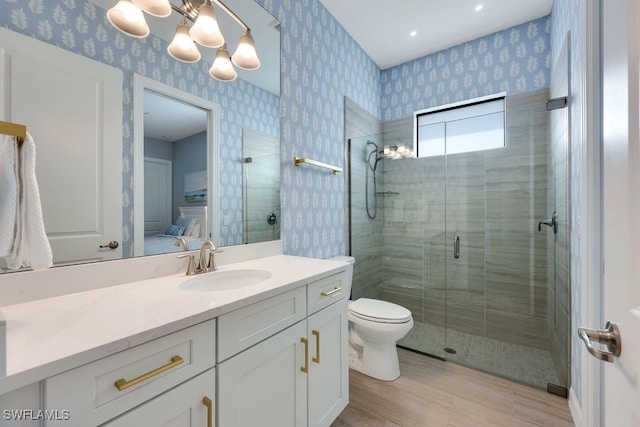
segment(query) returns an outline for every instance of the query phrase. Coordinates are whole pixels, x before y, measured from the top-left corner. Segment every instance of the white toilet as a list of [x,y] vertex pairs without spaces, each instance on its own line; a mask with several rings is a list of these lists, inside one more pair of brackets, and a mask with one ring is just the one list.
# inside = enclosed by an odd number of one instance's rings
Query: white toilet
[[[409,310],[399,305],[384,301],[366,298],[361,298],[355,301],[350,301],[348,314],[349,328],[349,367],[377,379],[390,381],[397,379],[400,375],[399,365],[396,347],[396,342],[405,336],[413,326],[412,314]],[[355,259],[351,257],[338,257],[342,261],[354,263]]]

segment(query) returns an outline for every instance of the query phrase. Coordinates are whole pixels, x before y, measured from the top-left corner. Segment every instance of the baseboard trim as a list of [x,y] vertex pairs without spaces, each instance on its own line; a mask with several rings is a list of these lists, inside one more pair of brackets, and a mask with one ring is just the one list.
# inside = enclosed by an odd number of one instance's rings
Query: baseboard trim
[[585,427],[583,418],[582,409],[580,404],[574,391],[573,386],[569,391],[569,406],[570,412],[572,416],[573,421],[576,427]]

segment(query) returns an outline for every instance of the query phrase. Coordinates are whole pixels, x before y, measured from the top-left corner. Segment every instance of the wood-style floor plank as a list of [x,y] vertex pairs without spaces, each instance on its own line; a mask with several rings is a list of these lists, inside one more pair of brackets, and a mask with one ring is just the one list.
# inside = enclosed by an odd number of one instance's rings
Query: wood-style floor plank
[[399,349],[401,377],[393,382],[380,381],[350,370],[350,404],[331,427],[552,427],[574,427],[566,399],[549,394],[543,391],[449,362],[445,362],[405,350]]

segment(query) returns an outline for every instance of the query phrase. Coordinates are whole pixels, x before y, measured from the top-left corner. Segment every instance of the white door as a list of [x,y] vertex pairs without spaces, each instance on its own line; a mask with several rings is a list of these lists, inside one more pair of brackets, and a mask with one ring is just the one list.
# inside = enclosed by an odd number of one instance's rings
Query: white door
[[639,135],[640,73],[640,2],[636,0],[605,0],[602,7],[603,121],[603,231],[604,270],[603,313],[606,320],[618,324],[621,338],[621,354],[610,363],[604,362],[604,397],[603,418],[605,427],[640,427],[640,316],[640,208],[640,139]]
[[145,157],[144,166],[144,180],[145,184],[144,195],[144,226],[145,236],[151,236],[159,234],[163,234],[166,227],[172,223],[172,162],[167,160]]
[[121,249],[99,248],[111,241],[121,242],[122,232],[122,72],[112,67],[5,29],[0,27],[0,119],[25,124],[35,141],[37,155],[36,170],[46,231],[52,247],[55,264],[121,258]]

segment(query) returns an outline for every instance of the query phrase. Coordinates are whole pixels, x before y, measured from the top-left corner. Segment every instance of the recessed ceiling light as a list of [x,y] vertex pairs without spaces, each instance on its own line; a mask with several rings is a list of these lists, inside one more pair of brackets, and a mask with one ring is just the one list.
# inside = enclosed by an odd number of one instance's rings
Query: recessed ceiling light
[[410,36],[413,37],[415,37],[417,35],[417,31],[414,30],[410,32]]
[[476,12],[480,12],[483,8],[484,7],[483,4],[478,4],[477,6],[476,4],[475,10]]

